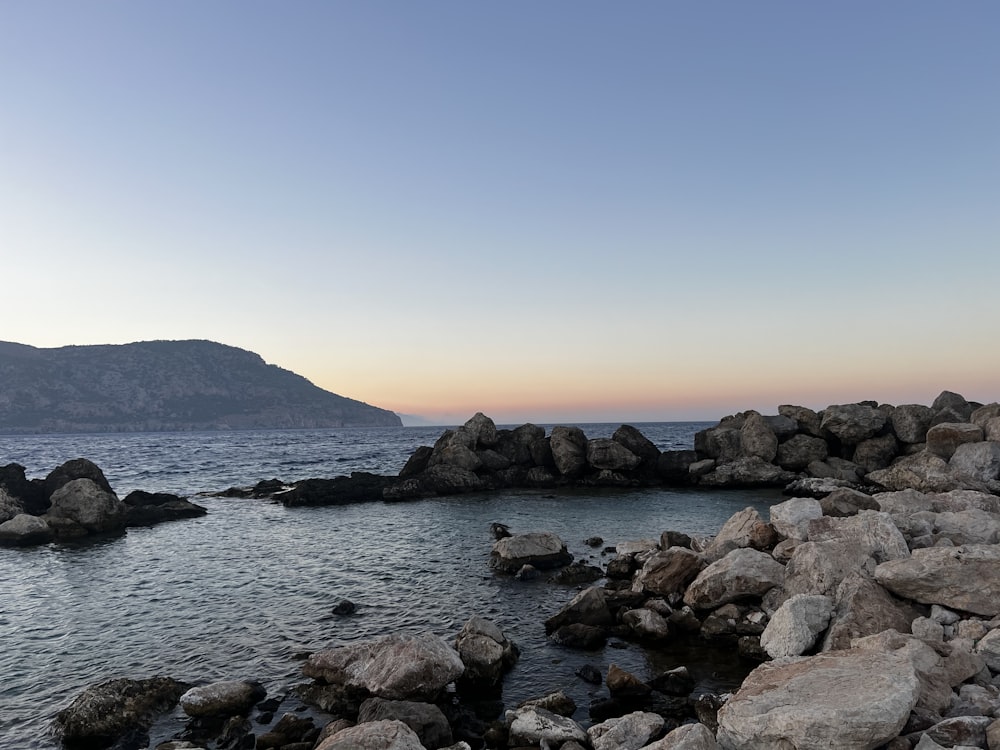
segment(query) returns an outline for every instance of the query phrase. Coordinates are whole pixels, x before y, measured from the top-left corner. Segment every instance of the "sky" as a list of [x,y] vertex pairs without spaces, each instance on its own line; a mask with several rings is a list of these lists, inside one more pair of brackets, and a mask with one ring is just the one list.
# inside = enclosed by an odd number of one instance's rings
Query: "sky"
[[203,338],[250,350],[336,394],[448,425],[482,412],[501,424],[713,420],[748,408],[775,414],[779,403],[822,407],[865,400],[928,404],[945,389],[985,403],[1000,398],[1000,43],[1000,4],[991,1],[691,2],[298,0],[292,3],[239,0],[154,2],[6,0],[0,4],[0,339],[42,347]]

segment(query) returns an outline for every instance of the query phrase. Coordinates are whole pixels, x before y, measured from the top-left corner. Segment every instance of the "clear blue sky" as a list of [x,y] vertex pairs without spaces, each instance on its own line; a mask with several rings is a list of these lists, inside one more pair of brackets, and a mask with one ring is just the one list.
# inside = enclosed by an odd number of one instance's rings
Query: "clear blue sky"
[[42,347],[200,337],[250,349],[332,391],[394,410],[454,422],[482,410],[500,422],[715,418],[747,407],[772,413],[780,402],[814,406],[865,399],[928,403],[944,388],[984,401],[998,399],[1000,301],[1000,4],[993,2],[411,2],[60,2],[8,0],[0,4],[0,241],[4,262],[0,338]]

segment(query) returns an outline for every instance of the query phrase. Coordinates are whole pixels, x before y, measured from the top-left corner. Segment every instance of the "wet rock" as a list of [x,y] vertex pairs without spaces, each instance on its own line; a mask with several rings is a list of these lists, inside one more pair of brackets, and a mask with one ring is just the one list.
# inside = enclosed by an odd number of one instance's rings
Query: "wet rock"
[[357,605],[350,600],[344,599],[332,608],[332,614],[339,616],[348,616],[354,614],[357,609]]
[[772,750],[779,747],[810,748],[837,748],[841,750],[870,750],[898,735],[917,701],[921,686],[910,659],[892,652],[850,650],[834,652],[788,661],[764,663],[749,674],[740,688],[719,712],[718,744],[726,750]]
[[315,750],[426,750],[416,733],[403,722],[395,720],[378,720],[343,729],[325,739],[316,746]]
[[[537,708],[541,708],[561,716],[570,717],[575,713],[577,706],[573,700],[560,690],[541,697],[527,700],[521,703],[518,708],[532,707]],[[600,675],[598,672],[598,677],[600,680]]]
[[618,699],[631,699],[642,698],[649,695],[653,689],[633,674],[613,663],[609,667],[605,681],[611,696]]
[[539,569],[547,569],[569,564],[573,558],[567,551],[565,543],[555,534],[548,532],[533,532],[500,539],[494,543],[489,562],[490,568],[501,572],[516,573],[525,563]]
[[370,698],[361,704],[358,719],[359,725],[376,721],[401,721],[416,733],[422,745],[429,750],[435,750],[451,744],[453,740],[451,728],[441,709],[432,704],[420,702],[387,700],[380,698]]
[[659,640],[666,639],[669,635],[669,627],[667,621],[660,614],[648,609],[633,609],[622,613],[622,623],[637,637],[642,639]]
[[559,570],[551,579],[554,582],[566,585],[573,585],[593,582],[605,577],[605,572],[599,567],[578,560]]
[[167,493],[153,493],[137,490],[128,494],[123,501],[126,506],[126,527],[149,526],[168,521],[199,517],[207,514],[207,509],[178,496]]
[[54,539],[54,531],[43,518],[21,513],[0,524],[0,546],[27,546],[46,543]]
[[632,590],[654,596],[666,596],[684,591],[685,587],[697,576],[704,566],[702,557],[689,549],[682,547],[671,547],[665,550],[653,553],[643,564],[633,581]]
[[611,719],[591,726],[587,732],[593,750],[637,750],[645,746],[662,731],[665,723],[663,718],[657,714],[643,711],[636,711],[621,717]]
[[578,623],[573,623],[556,628],[550,635],[550,639],[557,644],[570,648],[584,650],[596,650],[602,648],[607,641],[607,632],[604,628]]
[[615,624],[615,619],[608,605],[605,591],[598,587],[589,587],[578,594],[556,614],[545,621],[545,629],[548,634],[564,626],[574,624],[580,624],[602,628],[610,627]]
[[695,681],[686,666],[680,666],[662,673],[653,678],[649,683],[652,688],[667,695],[680,696],[688,696],[695,690]]
[[875,579],[888,590],[900,596],[927,604],[935,604],[991,617],[1000,614],[1000,545],[964,545],[956,547],[938,547],[914,550],[909,558],[884,562],[875,569]]
[[260,683],[238,680],[226,680],[199,687],[193,687],[180,696],[179,703],[188,716],[196,718],[202,717],[242,715],[248,713],[252,707],[266,696],[266,691]]
[[51,496],[51,505],[45,517],[46,521],[56,530],[56,534],[60,536],[63,528],[59,523],[64,522],[77,527],[87,533],[106,533],[124,530],[128,508],[113,493],[105,489],[89,478],[72,479],[61,486]]
[[465,668],[463,675],[459,679],[459,686],[464,690],[470,690],[474,692],[495,690],[499,687],[503,674],[515,664],[519,655],[518,649],[495,624],[481,617],[475,616],[465,623],[455,640],[455,648]]
[[392,635],[370,641],[324,650],[312,654],[302,667],[305,675],[331,684],[366,690],[372,695],[395,700],[433,700],[443,688],[463,674],[465,668],[457,652],[441,639],[432,635],[427,634],[418,636]]
[[539,746],[546,742],[551,746],[559,746],[563,743],[574,740],[581,743],[588,743],[588,737],[583,728],[571,719],[553,713],[544,709],[532,707],[527,707],[508,712],[506,717],[509,729],[509,743],[510,747],[525,746]]
[[189,686],[166,677],[154,677],[140,680],[114,679],[87,687],[68,707],[59,712],[54,721],[54,730],[67,745],[109,746],[128,733],[146,732],[160,714],[172,709]]
[[255,750],[274,750],[298,743],[309,743],[310,749],[318,737],[319,731],[312,719],[308,717],[302,717],[289,713],[281,717],[272,729],[256,738]]

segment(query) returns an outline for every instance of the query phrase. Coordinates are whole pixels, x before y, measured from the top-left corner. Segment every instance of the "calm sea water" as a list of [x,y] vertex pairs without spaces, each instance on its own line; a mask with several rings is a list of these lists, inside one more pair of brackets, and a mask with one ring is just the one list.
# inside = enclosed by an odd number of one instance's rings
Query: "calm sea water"
[[[0,748],[54,748],[50,720],[87,685],[115,677],[166,675],[193,683],[235,678],[259,679],[273,695],[284,695],[300,681],[297,654],[395,632],[454,635],[473,614],[493,619],[521,647],[522,657],[504,684],[507,705],[560,688],[576,700],[582,721],[591,700],[604,694],[573,675],[586,662],[604,671],[613,662],[644,676],[685,662],[707,689],[736,685],[746,665],[707,663],[703,654],[662,649],[652,652],[633,644],[596,653],[576,653],[549,644],[542,623],[572,597],[577,589],[543,581],[521,582],[489,573],[490,522],[506,523],[516,532],[547,530],[560,534],[575,555],[599,564],[607,558],[582,542],[601,535],[608,543],[658,536],[665,528],[709,536],[733,513],[751,504],[762,509],[779,499],[774,492],[655,490],[604,492],[501,492],[400,503],[290,509],[270,502],[202,496],[194,499],[210,511],[206,517],[129,530],[125,536],[97,542],[0,550]],[[13,461],[26,466],[28,477],[41,477],[66,460],[84,456],[99,465],[120,497],[137,488],[196,496],[275,477],[287,480],[335,476],[361,470],[395,475],[417,446],[433,444],[443,428],[411,428],[0,437],[0,466]],[[690,448],[700,423],[655,423],[635,425],[662,449]],[[154,729],[153,742],[180,730],[182,719],[177,712]],[[341,619],[330,611],[344,597],[358,604],[357,614]],[[581,425],[590,438],[609,436],[618,425]],[[294,706],[291,697],[277,714]]]

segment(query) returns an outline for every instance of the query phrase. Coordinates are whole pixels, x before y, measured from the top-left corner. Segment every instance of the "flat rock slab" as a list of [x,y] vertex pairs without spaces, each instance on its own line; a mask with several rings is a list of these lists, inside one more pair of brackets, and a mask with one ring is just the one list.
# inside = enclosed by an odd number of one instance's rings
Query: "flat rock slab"
[[898,735],[919,697],[921,685],[910,659],[902,654],[853,649],[821,654],[811,657],[765,663],[751,672],[738,691],[719,711],[718,744],[725,750],[773,750],[778,747],[799,750],[872,750]]
[[927,604],[936,604],[989,617],[1000,615],[1000,545],[978,545],[971,544],[955,547],[937,547],[914,550],[910,557],[881,563],[875,570],[875,579],[893,594]]
[[499,540],[494,544],[488,565],[493,569],[515,574],[523,565],[529,564],[539,569],[553,568],[569,564],[573,558],[567,551],[565,543],[555,534],[548,532],[534,532],[507,537]]

